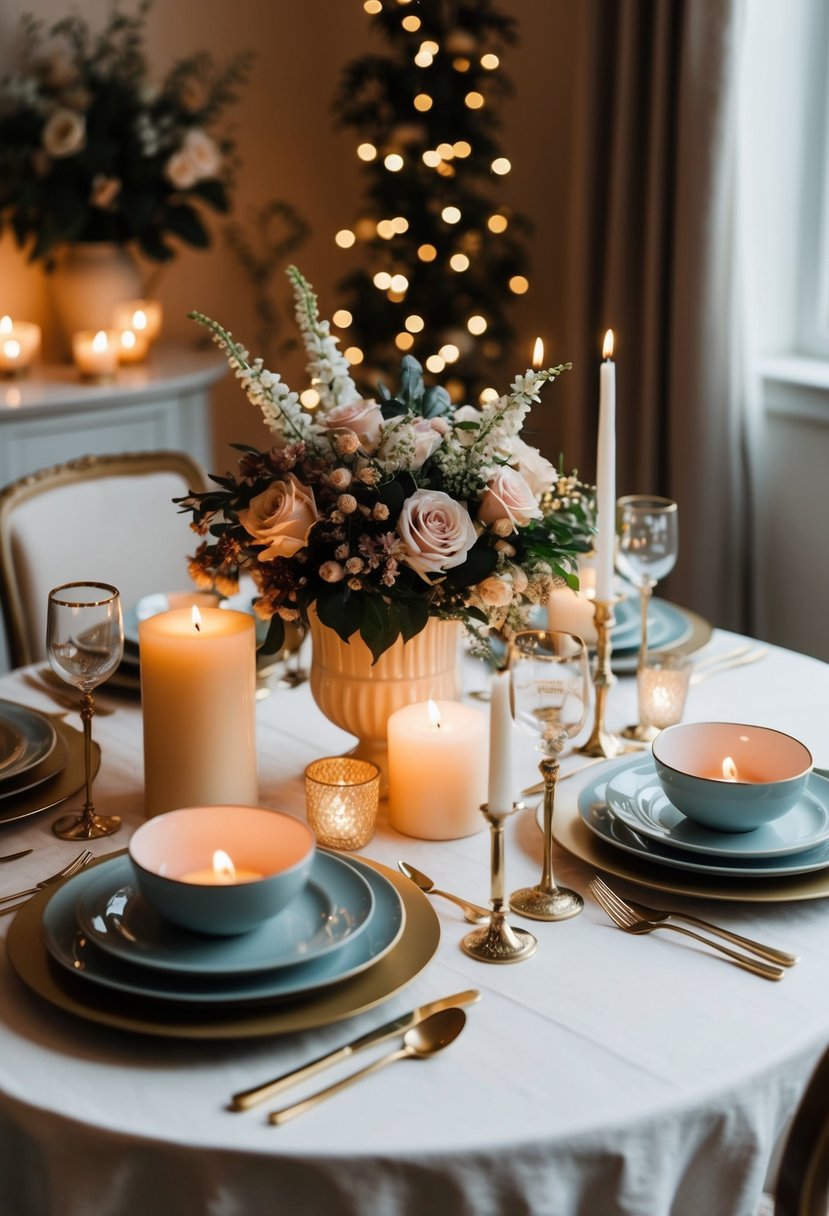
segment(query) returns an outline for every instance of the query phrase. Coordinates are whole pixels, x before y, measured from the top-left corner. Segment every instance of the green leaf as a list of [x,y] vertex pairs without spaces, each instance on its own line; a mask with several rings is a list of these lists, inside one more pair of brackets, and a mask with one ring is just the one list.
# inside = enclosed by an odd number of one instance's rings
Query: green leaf
[[452,408],[451,399],[448,392],[443,386],[435,385],[427,387],[423,395],[421,410],[423,417],[432,418],[449,414]]
[[400,634],[399,626],[393,621],[389,603],[383,597],[376,595],[368,595],[365,599],[362,623],[360,629],[361,636],[371,651],[374,665],[382,654],[390,647]]
[[360,628],[363,612],[360,598],[351,592],[347,585],[340,583],[325,588],[319,593],[316,602],[316,608],[320,621],[325,625],[333,629],[344,642],[348,642],[351,636]]
[[412,355],[405,355],[401,362],[400,384],[397,396],[407,410],[420,414],[420,405],[424,392],[424,384],[421,364]]
[[428,603],[425,598],[410,599],[393,601],[391,605],[392,611],[392,618],[404,641],[409,641],[424,629],[429,619]]
[[187,204],[171,205],[166,209],[165,216],[167,227],[176,235],[191,245],[198,248],[207,248],[210,242],[208,233],[195,210]]
[[270,621],[267,633],[265,639],[258,648],[258,652],[267,655],[276,653],[281,650],[284,644],[285,632],[284,622],[278,614],[274,614]]
[[488,546],[485,542],[479,541],[468,553],[466,561],[448,572],[445,581],[446,586],[453,589],[457,589],[469,586],[479,582],[492,573],[496,566],[498,558],[496,551]]
[[202,180],[193,187],[191,192],[207,203],[216,211],[222,213],[228,212],[229,206],[226,190],[222,182],[217,179]]

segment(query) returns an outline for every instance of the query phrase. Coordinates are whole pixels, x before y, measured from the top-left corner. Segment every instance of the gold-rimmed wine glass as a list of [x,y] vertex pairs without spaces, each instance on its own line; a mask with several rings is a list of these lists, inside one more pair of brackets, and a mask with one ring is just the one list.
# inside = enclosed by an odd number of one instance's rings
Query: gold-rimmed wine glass
[[58,587],[49,592],[47,620],[47,655],[52,669],[63,680],[81,692],[81,714],[84,735],[85,801],[82,815],[64,815],[53,824],[53,832],[63,839],[88,840],[112,834],[119,829],[121,821],[118,816],[101,816],[96,813],[91,796],[91,725],[94,714],[93,691],[116,670],[123,656],[124,632],[119,591],[108,583],[72,582]]
[[[670,573],[677,560],[679,540],[678,505],[671,499],[654,495],[631,495],[620,498],[617,503],[617,522],[619,535],[616,553],[616,569],[638,589],[640,594],[641,632],[638,666],[642,667],[648,652],[648,617],[653,590],[659,581]],[[643,742],[650,742],[659,731],[641,720],[622,731],[623,737]]]
[[578,733],[585,723],[589,691],[589,673],[586,647],[582,639],[572,634],[555,631],[524,631],[515,635],[509,649],[516,724],[536,739],[536,747],[542,754],[539,769],[544,780],[543,855],[542,875],[538,885],[513,892],[508,903],[512,910],[534,919],[549,921],[566,919],[578,914],[583,908],[583,899],[577,892],[556,885],[552,864],[552,827],[556,784],[559,771],[559,756],[567,740]]

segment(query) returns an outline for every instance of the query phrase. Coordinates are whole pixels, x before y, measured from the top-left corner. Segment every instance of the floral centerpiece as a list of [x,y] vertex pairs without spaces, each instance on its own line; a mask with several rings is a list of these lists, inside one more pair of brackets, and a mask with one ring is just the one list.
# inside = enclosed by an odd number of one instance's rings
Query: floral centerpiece
[[160,83],[151,81],[144,44],[144,20],[153,0],[141,0],[134,15],[122,12],[115,1],[104,29],[95,36],[81,16],[69,16],[47,28],[28,14],[21,19],[23,44],[20,70],[0,80],[0,227],[8,221],[21,248],[30,243],[30,260],[49,259],[59,244],[77,242],[136,242],[146,256],[161,262],[174,256],[170,235],[199,248],[209,245],[209,237],[199,212],[202,204],[222,213],[227,210],[233,163],[233,140],[215,135],[213,127],[246,76],[250,57],[242,52],[220,70],[208,52],[196,53],[174,65]]
[[419,362],[405,355],[396,393],[381,386],[378,400],[362,398],[327,322],[319,319],[316,296],[297,268],[290,267],[297,319],[309,357],[308,372],[320,399],[314,411],[302,407],[297,393],[243,349],[221,325],[197,312],[190,315],[211,332],[252,403],[260,408],[274,440],[268,452],[236,444],[242,453],[237,474],[212,478],[218,488],[176,500],[193,514],[193,528],[205,537],[189,566],[196,582],[232,594],[241,568],[251,574],[258,588],[257,614],[271,621],[265,648],[281,647],[285,622],[306,622],[310,608],[345,641],[358,632],[376,660],[400,637],[407,641],[421,631],[431,616],[463,621],[480,640],[490,628],[508,632],[525,625],[532,606],[545,603],[556,581],[577,586],[576,556],[590,548],[592,531],[586,500],[571,478],[563,481],[562,494],[552,492],[560,479],[555,467],[519,435],[540,389],[564,370],[567,364],[517,376],[508,393],[480,408],[453,405],[444,387],[425,384]]

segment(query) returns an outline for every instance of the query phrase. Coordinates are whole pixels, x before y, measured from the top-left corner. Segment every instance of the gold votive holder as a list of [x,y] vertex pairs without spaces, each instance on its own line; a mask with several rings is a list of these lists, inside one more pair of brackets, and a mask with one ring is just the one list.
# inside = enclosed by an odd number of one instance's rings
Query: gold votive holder
[[373,836],[376,824],[379,798],[380,769],[371,762],[348,756],[319,758],[305,768],[307,820],[319,844],[336,849],[350,851],[363,847]]
[[684,711],[692,668],[691,660],[685,655],[650,652],[637,668],[637,682],[639,713],[639,721],[643,726],[658,731],[681,721]]

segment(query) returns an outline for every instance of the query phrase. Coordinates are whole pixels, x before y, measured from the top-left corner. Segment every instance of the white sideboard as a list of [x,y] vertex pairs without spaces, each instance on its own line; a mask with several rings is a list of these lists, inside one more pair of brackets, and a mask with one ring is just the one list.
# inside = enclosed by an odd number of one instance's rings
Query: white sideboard
[[145,363],[122,368],[112,383],[92,384],[81,381],[71,364],[37,367],[28,377],[0,381],[0,487],[36,470],[84,455],[165,449],[186,451],[209,469],[211,461],[210,387],[228,371],[225,361],[216,351],[195,349],[181,345],[159,345]]

